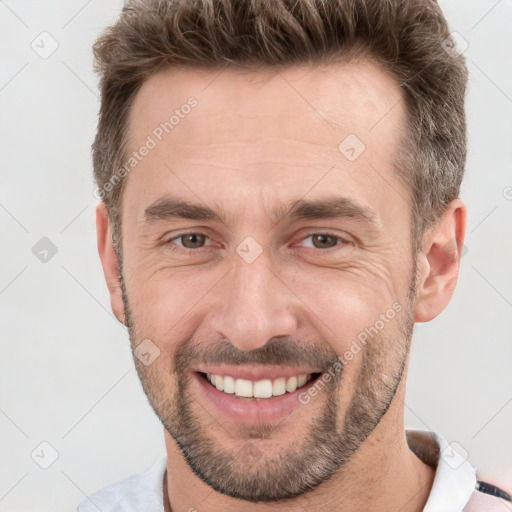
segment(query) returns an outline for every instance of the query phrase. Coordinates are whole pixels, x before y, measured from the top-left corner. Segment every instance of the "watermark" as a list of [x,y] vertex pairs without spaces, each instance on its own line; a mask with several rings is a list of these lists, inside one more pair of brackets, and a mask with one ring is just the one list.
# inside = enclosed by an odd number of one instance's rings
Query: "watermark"
[[263,453],[259,450],[255,444],[251,442],[249,442],[242,447],[237,453],[236,458],[239,461],[243,461],[248,465],[253,466],[257,464],[261,459],[263,457]]
[[175,109],[172,115],[166,120],[162,122],[153,129],[150,135],[147,136],[143,144],[127,158],[125,165],[116,171],[101,188],[96,187],[93,192],[95,198],[101,200],[110,192],[158,145],[166,135],[172,132],[181,122],[198,104],[197,98],[189,97],[187,102],[181,105],[179,109]]
[[[442,251],[445,256],[447,256],[450,261],[455,261],[463,258],[467,254],[468,250],[467,246],[463,242],[461,244],[459,253],[458,241],[456,237],[453,237],[443,246]],[[436,264],[432,264],[431,269],[434,273],[441,269],[441,266],[445,263],[443,261],[439,263],[439,268]]]
[[57,246],[47,237],[42,237],[32,248],[32,253],[43,263],[47,263],[57,254],[58,250]]
[[469,456],[469,454],[465,448],[461,444],[456,441],[452,441],[451,443],[445,446],[440,455],[442,460],[451,468],[455,470],[462,466]]
[[236,251],[237,253],[246,263],[251,264],[262,254],[263,250],[261,246],[252,236],[248,236],[237,246]]
[[469,47],[469,42],[459,33],[453,30],[450,34],[441,44],[445,52],[453,58],[457,58],[465,52]]
[[34,52],[38,54],[40,58],[45,60],[52,56],[59,47],[58,41],[47,31],[42,31],[31,43],[31,47]]
[[339,355],[337,360],[325,371],[321,375],[312,386],[298,395],[299,402],[304,405],[310,402],[311,398],[315,396],[332,380],[339,374],[348,361],[351,361],[362,349],[362,345],[365,346],[368,340],[381,332],[389,322],[395,318],[396,314],[403,310],[403,305],[399,302],[395,302],[386,312],[381,314],[374,324],[362,330],[352,342],[349,349],[345,351],[342,355]]
[[512,200],[512,186],[508,186],[503,189],[503,195],[506,200]]
[[47,441],[42,441],[31,453],[31,458],[37,465],[43,469],[47,469],[58,459],[59,455],[58,451]]
[[160,355],[160,349],[149,339],[144,339],[134,350],[134,354],[137,359],[146,366],[151,365]]
[[339,152],[348,160],[351,162],[353,162],[358,159],[361,154],[366,150],[366,146],[361,139],[354,134],[350,134],[341,141],[338,147]]
[[308,404],[310,402],[311,398],[316,396],[319,392],[322,389],[342,371],[343,365],[341,361],[341,356],[339,356],[337,361],[330,367],[324,372],[321,375],[317,380],[314,385],[309,387],[306,391],[299,393],[298,398],[299,402],[304,405]]

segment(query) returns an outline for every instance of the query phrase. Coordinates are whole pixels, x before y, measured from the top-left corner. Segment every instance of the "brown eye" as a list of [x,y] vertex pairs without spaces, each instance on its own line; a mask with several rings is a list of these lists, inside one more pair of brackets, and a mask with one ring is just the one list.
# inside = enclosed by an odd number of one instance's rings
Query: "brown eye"
[[175,242],[179,240],[181,241],[181,245],[185,248],[190,249],[195,249],[203,247],[205,243],[207,236],[200,233],[187,233],[179,236],[171,240]]
[[333,235],[325,234],[315,234],[310,236],[313,246],[318,249],[324,249],[328,248],[335,247],[340,239],[341,238]]

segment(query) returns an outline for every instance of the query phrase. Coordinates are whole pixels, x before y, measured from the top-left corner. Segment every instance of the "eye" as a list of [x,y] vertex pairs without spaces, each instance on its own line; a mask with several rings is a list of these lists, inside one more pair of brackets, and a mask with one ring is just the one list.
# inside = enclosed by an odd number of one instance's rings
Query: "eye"
[[[164,245],[176,246],[191,250],[203,248],[208,236],[202,233],[192,232],[194,233],[186,233],[178,235],[166,241]],[[180,241],[181,243],[177,242]]]
[[[180,247],[185,250],[193,251],[207,247],[206,242],[209,238],[206,234],[198,232],[192,232],[188,233],[183,233],[173,237],[165,242],[164,245],[168,246],[173,250],[181,250]],[[339,236],[329,233],[314,233],[302,239],[305,246],[315,249],[328,249],[349,243],[347,240],[345,240]],[[309,244],[304,242],[310,239],[311,240]]]
[[[328,249],[344,243],[348,243],[343,239],[336,235],[328,233],[314,233],[303,239],[304,241],[310,239],[311,239],[311,243],[310,247],[317,249]],[[337,244],[340,240],[341,244]]]

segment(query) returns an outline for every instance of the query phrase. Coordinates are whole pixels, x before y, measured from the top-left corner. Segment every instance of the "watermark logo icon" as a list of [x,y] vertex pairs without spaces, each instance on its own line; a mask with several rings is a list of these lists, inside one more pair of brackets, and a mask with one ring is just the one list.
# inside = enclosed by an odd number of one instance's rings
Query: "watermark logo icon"
[[236,251],[239,255],[245,262],[249,264],[253,262],[262,254],[263,250],[261,246],[252,236],[248,236],[237,246]]
[[56,449],[47,441],[42,441],[31,453],[31,457],[34,462],[43,469],[47,469],[58,459],[59,455]]
[[242,447],[237,454],[237,459],[245,461],[249,466],[253,466],[259,462],[263,455],[261,451],[257,447],[254,443],[249,442]]
[[57,247],[48,237],[42,237],[32,248],[32,252],[42,263],[46,263],[50,261],[55,255],[58,251]]
[[450,34],[441,44],[443,48],[450,56],[454,58],[458,58],[462,54],[469,48],[469,42],[459,33],[453,30]]
[[358,159],[362,155],[366,149],[366,147],[362,140],[354,134],[350,134],[342,140],[338,147],[338,149],[345,158],[351,162],[353,162]]
[[39,56],[41,58],[45,60],[49,58],[58,49],[59,45],[56,39],[49,33],[46,31],[42,31],[31,43],[31,47]]
[[468,458],[469,454],[462,445],[456,441],[453,441],[444,448],[441,453],[441,457],[444,462],[450,467],[455,470],[462,466],[462,465]]
[[151,365],[160,355],[160,350],[152,341],[148,339],[144,339],[134,350],[135,357],[146,366]]

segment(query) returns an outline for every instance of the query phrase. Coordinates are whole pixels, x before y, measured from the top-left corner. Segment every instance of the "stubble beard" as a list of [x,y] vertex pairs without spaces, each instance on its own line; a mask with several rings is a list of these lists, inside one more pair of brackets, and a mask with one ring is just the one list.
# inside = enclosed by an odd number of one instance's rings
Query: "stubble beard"
[[[265,450],[257,447],[271,438],[276,425],[258,425],[246,428],[237,449],[228,449],[216,440],[207,423],[223,428],[201,407],[194,408],[194,402],[189,398],[190,374],[186,363],[174,365],[174,369],[159,368],[157,363],[146,367],[134,357],[138,374],[150,404],[165,428],[180,449],[187,463],[196,476],[219,493],[251,502],[276,502],[295,498],[316,488],[346,466],[354,454],[376,427],[389,408],[402,378],[407,363],[414,324],[412,310],[416,284],[414,280],[401,320],[391,333],[386,333],[386,328],[372,339],[360,353],[362,360],[352,397],[342,421],[339,420],[341,407],[340,393],[343,371],[336,373],[334,378],[323,388],[324,404],[319,414],[311,419],[305,435],[277,453],[265,455]],[[123,278],[121,273],[121,289],[132,350],[145,338],[134,323]],[[176,374],[176,390],[173,396],[165,395],[171,372]],[[257,353],[265,360],[271,358],[264,345]],[[272,353],[283,364],[278,352],[280,344],[272,345]],[[288,438],[293,438],[293,420],[283,427],[289,429]],[[190,360],[186,344],[183,348],[184,361]],[[199,413],[208,418],[200,418]]]

